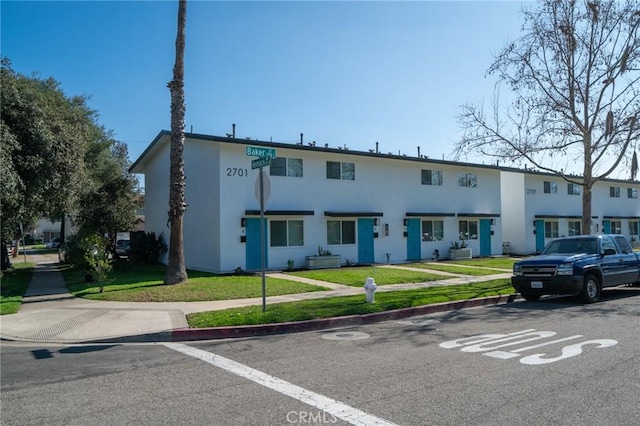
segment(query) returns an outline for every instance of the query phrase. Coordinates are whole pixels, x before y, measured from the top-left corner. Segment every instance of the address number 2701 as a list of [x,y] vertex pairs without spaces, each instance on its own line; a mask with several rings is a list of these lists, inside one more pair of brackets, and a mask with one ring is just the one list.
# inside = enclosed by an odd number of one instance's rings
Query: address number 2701
[[248,175],[248,169],[244,168],[227,168],[226,171],[226,175],[232,177],[247,177]]

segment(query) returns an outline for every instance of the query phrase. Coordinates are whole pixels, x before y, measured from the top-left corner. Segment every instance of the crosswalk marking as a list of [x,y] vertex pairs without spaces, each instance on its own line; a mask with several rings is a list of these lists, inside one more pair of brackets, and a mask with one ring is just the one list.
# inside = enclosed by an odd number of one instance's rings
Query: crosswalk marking
[[381,418],[371,415],[340,402],[308,390],[283,380],[219,355],[178,343],[161,343],[166,347],[187,355],[201,360],[288,396],[298,400],[354,425],[360,425],[365,426],[369,425],[392,426],[396,425]]

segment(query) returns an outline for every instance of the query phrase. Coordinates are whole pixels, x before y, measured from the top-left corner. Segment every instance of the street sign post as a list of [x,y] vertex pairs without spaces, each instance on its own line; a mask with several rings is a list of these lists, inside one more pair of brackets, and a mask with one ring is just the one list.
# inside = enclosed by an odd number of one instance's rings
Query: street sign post
[[[276,150],[272,148],[265,148],[261,147],[247,146],[245,152],[248,157],[260,157],[251,161],[251,165],[252,169],[259,169],[259,175],[256,184],[256,193],[260,206],[260,236],[261,258],[262,295],[262,311],[266,312],[266,279],[265,272],[266,262],[265,257],[266,231],[264,221],[264,210],[265,198],[269,198],[270,188],[270,182],[268,177],[262,168],[271,165],[271,158],[276,157]],[[265,188],[265,180],[267,183],[267,188]]]
[[265,269],[266,265],[265,259],[265,255],[266,233],[264,221],[264,176],[265,174],[261,166],[259,169],[259,177],[260,189],[259,193],[260,197],[259,204],[260,202],[260,226],[261,236],[260,240],[261,256],[261,272],[262,294],[262,311],[266,313],[266,282]]

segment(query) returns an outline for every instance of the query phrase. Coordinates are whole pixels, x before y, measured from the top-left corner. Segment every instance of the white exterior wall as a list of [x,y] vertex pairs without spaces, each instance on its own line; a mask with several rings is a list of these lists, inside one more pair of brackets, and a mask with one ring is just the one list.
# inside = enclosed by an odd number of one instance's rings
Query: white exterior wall
[[184,158],[186,182],[185,193],[185,200],[188,206],[184,218],[184,246],[185,264],[187,268],[214,271],[220,271],[220,253],[225,253],[221,249],[220,228],[225,225],[220,223],[220,210],[225,207],[220,201],[219,149],[217,144],[197,139],[190,139],[185,142]]
[[[349,217],[338,218],[326,217],[323,212],[381,212],[380,226],[376,227],[379,237],[374,240],[375,263],[387,263],[387,252],[391,263],[406,262],[407,245],[403,222],[408,212],[477,213],[494,213],[499,216],[500,195],[497,190],[500,184],[498,171],[480,168],[467,170],[478,174],[478,188],[461,188],[456,185],[459,168],[437,164],[425,164],[383,157],[379,158],[356,155],[277,148],[277,157],[303,158],[303,177],[270,176],[271,193],[264,210],[313,210],[314,216],[268,216],[268,220],[304,220],[304,247],[269,247],[268,262],[270,268],[286,268],[288,260],[293,260],[296,267],[305,266],[305,256],[316,254],[319,246],[341,256],[343,260],[358,260],[358,245],[327,245],[326,220],[357,220]],[[241,230],[240,222],[246,210],[259,210],[259,204],[255,194],[255,185],[259,170],[251,170],[250,161],[254,158],[245,156],[245,144],[243,140],[236,145],[222,144],[220,168],[221,196],[221,239],[225,248],[221,256],[222,271],[245,266],[245,244],[240,242]],[[450,244],[458,238],[458,222],[456,217],[430,218],[441,219],[445,222],[444,240],[440,242],[422,242],[422,256],[431,260],[433,249],[439,249],[442,257],[446,257]],[[355,181],[326,179],[326,161],[355,162]],[[421,169],[444,170],[444,186],[421,185]],[[492,238],[492,254],[501,254],[500,225],[493,227],[496,234]],[[470,246],[476,254],[479,250],[478,241],[470,241]],[[389,236],[384,235],[385,223],[389,228]],[[238,170],[244,170],[240,176]]]
[[[593,201],[592,210],[593,216],[598,216],[599,219],[609,216],[620,217],[636,217],[640,216],[640,198],[628,198],[628,188],[635,189],[640,197],[640,184],[612,182],[598,182],[593,189]],[[610,196],[610,187],[620,187],[620,198]]]
[[[304,225],[304,245],[293,247],[268,247],[268,269],[285,269],[289,260],[293,260],[295,267],[305,267],[305,256],[317,254],[318,246],[342,257],[342,262],[358,260],[358,245],[327,245],[326,220],[351,220],[357,223],[358,217],[348,216],[349,213],[369,213],[361,217],[377,218],[381,224],[373,230],[379,234],[374,240],[374,262],[379,263],[401,263],[407,260],[407,240],[404,219],[443,220],[444,236],[441,242],[421,242],[421,259],[432,259],[434,250],[439,250],[441,259],[447,258],[451,241],[458,241],[458,221],[492,219],[491,255],[503,254],[503,241],[509,241],[513,254],[529,254],[535,252],[534,220],[542,218],[558,221],[560,236],[568,234],[568,220],[578,220],[582,212],[581,195],[567,195],[566,181],[550,175],[513,171],[478,165],[421,160],[383,154],[378,155],[294,145],[268,144],[277,149],[277,156],[303,159],[303,177],[269,176],[271,192],[266,205],[268,235],[270,220],[302,220]],[[260,211],[255,188],[258,170],[251,170],[251,158],[246,155],[245,147],[264,144],[245,140],[228,141],[206,136],[205,138],[187,138],[185,145],[186,200],[188,207],[184,220],[185,260],[187,268],[217,272],[230,272],[238,268],[246,269],[246,242],[240,241],[246,229],[241,226],[242,218],[259,218],[245,211]],[[145,197],[146,229],[169,237],[167,221],[169,169],[169,136],[165,134],[142,156],[136,170],[145,173],[146,191]],[[593,215],[599,218],[593,222],[601,224],[603,217],[623,217],[623,234],[627,235],[628,221],[640,217],[640,204],[637,199],[627,199],[627,185],[621,184],[621,198],[609,199],[609,182],[599,182],[594,190]],[[326,179],[326,161],[351,162],[355,164],[355,180]],[[443,186],[421,185],[422,169],[443,171]],[[477,173],[477,188],[458,187],[458,173]],[[558,194],[544,194],[544,180],[558,183]],[[474,256],[480,253],[480,240],[469,240]],[[325,217],[325,212],[343,212],[345,217]],[[422,218],[408,213],[424,213]],[[289,214],[274,215],[274,211]],[[311,210],[314,215],[302,214]],[[371,217],[382,212],[382,217]],[[389,235],[384,234],[388,224]]]
[[[357,222],[357,217],[326,217],[325,212],[366,212],[383,214],[374,230],[380,236],[374,239],[374,259],[376,263],[399,263],[407,260],[407,239],[404,235],[404,221],[408,212],[462,214],[466,217],[444,216],[421,218],[425,220],[444,220],[444,240],[437,242],[421,242],[422,258],[431,259],[434,250],[439,249],[441,258],[447,258],[451,242],[458,240],[458,219],[478,220],[492,214],[497,225],[492,225],[491,254],[501,254],[500,193],[500,171],[481,167],[463,167],[446,164],[411,161],[385,155],[371,156],[307,149],[277,147],[277,157],[303,158],[303,178],[270,176],[271,194],[265,207],[266,211],[314,211],[313,215],[266,216],[268,220],[302,220],[304,224],[304,245],[297,247],[268,247],[268,269],[285,269],[289,260],[294,260],[294,267],[304,267],[306,256],[317,254],[319,246],[341,256],[343,262],[358,259],[358,245],[327,245],[326,220],[352,220]],[[187,268],[219,272],[230,272],[239,267],[246,269],[246,243],[241,241],[242,232],[241,219],[247,217],[246,210],[259,211],[255,185],[259,170],[252,170],[250,163],[255,158],[246,156],[245,149],[252,142],[242,140],[232,143],[188,138],[185,145],[186,200],[188,207],[184,220],[185,260]],[[146,230],[164,234],[169,244],[167,223],[169,164],[169,138],[166,134],[144,158]],[[355,181],[326,179],[326,161],[355,162]],[[443,186],[421,185],[421,169],[443,170]],[[458,187],[458,172],[477,173],[478,188]],[[479,253],[479,240],[472,240],[468,242],[475,256]],[[385,224],[389,225],[389,236],[384,236]]]
[[[569,195],[567,191],[567,182],[556,176],[547,175],[525,174],[525,183],[524,194],[526,201],[526,207],[523,225],[525,230],[525,235],[530,236],[526,240],[525,250],[524,253],[534,253],[536,250],[536,236],[533,232],[535,228],[534,221],[537,219],[542,219],[546,221],[557,221],[559,236],[568,236],[568,223],[570,220],[575,221],[581,221],[582,211],[582,195]],[[553,182],[557,184],[557,193],[544,193],[544,181],[549,182]],[[545,238],[545,246],[551,239]],[[572,218],[556,216],[575,216]],[[585,229],[581,232],[585,233]]]
[[[57,237],[60,237],[61,225],[62,225],[61,221],[57,221],[53,222],[48,219],[39,219],[34,229],[30,231],[32,239],[41,239],[45,244]],[[73,227],[69,217],[66,217],[65,228],[65,232],[66,236],[73,234],[75,228]],[[26,233],[28,230],[24,229]]]
[[[532,173],[502,172],[502,208],[505,239],[510,241],[514,254],[530,254],[536,251],[535,219],[558,222],[558,233],[560,237],[568,235],[568,221],[581,221],[582,213],[582,195],[569,195],[566,181],[556,176]],[[628,237],[629,221],[638,221],[640,217],[640,200],[627,197],[627,188],[638,188],[639,184],[599,181],[594,186],[592,193],[592,233],[603,233],[602,222],[604,218],[614,218],[622,223],[622,234]],[[558,193],[544,193],[544,181],[557,183]],[[609,186],[620,186],[620,198],[610,198]],[[523,203],[510,201],[524,199]],[[545,244],[551,240],[546,237]]]
[[[169,184],[169,156],[170,148],[169,144],[159,146],[159,152],[153,153],[150,157],[145,159],[146,165],[144,170],[145,178],[145,232],[155,232],[156,236],[163,235],[168,246],[169,243],[170,231],[167,226],[168,210]],[[162,260],[165,264],[167,260],[167,254],[165,254]]]
[[[635,193],[640,197],[640,184],[636,183],[606,182],[599,182],[594,187],[593,194],[592,213],[594,224],[601,234],[603,231],[603,220],[613,220],[621,222],[621,234],[629,238],[633,237],[637,241],[638,236],[633,236],[629,234],[629,221],[640,222],[640,198],[628,198],[628,188],[635,189]],[[610,197],[610,187],[616,187],[620,188],[620,197]],[[612,234],[616,231],[611,230]]]
[[527,248],[532,234],[531,229],[526,226],[526,216],[525,212],[526,206],[525,192],[525,175],[521,173],[509,172],[503,172],[501,175],[501,196],[502,228],[505,245],[505,250],[510,253],[519,254],[530,253]]

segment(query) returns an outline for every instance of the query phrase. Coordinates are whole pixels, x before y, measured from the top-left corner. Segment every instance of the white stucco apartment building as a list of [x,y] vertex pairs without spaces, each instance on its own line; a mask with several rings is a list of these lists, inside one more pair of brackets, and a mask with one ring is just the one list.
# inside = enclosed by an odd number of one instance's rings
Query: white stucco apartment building
[[[251,169],[251,161],[257,159],[246,150],[252,147],[277,150],[270,166],[264,168],[270,182],[270,192],[265,209],[266,269],[284,269],[290,266],[305,267],[306,256],[317,254],[319,247],[341,257],[342,263],[394,263],[433,258],[437,249],[441,258],[447,258],[452,241],[467,240],[474,256],[502,254],[501,171],[493,166],[442,161],[377,152],[359,152],[304,143],[290,144],[192,134],[187,134],[184,153],[187,209],[184,219],[185,260],[187,268],[224,273],[240,268],[247,270],[260,270],[260,208],[256,193],[258,169]],[[170,133],[162,130],[131,168],[131,172],[145,175],[145,229],[169,237],[167,224],[169,169]]]
[[[554,238],[581,234],[582,200],[582,187],[570,183],[558,176],[548,173],[532,171],[510,171],[504,168],[501,175],[501,188],[503,237],[512,254],[530,254],[542,249],[547,242]],[[622,234],[635,241],[639,241],[640,216],[639,182],[609,179],[596,182],[592,191],[592,228],[590,232],[594,234],[609,233]]]

